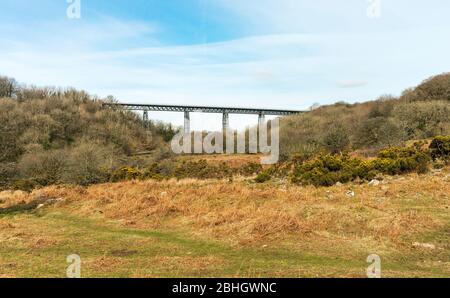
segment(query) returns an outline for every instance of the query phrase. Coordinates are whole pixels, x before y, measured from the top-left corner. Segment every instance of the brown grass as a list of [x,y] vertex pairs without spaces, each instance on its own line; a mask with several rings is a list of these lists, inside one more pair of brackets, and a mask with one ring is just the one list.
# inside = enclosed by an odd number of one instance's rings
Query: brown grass
[[[21,202],[28,202],[38,195],[44,195],[56,198],[62,197],[66,200],[48,208],[63,208],[78,216],[98,217],[118,220],[125,226],[134,226],[138,228],[183,229],[198,237],[213,238],[235,245],[259,245],[289,238],[300,240],[309,237],[323,237],[347,239],[362,239],[366,237],[380,241],[389,241],[397,245],[404,244],[404,240],[429,230],[442,228],[449,224],[450,184],[442,179],[446,172],[421,176],[413,175],[386,180],[379,186],[351,184],[326,188],[304,187],[289,185],[257,185],[246,182],[180,180],[131,182],[97,185],[86,188],[76,187],[48,187],[30,194],[19,192],[2,193],[6,206]],[[35,240],[37,245],[46,245],[46,240],[42,238]],[[356,193],[355,197],[347,197],[346,192],[351,189]]]
[[260,163],[261,159],[264,156],[260,154],[255,154],[251,155],[247,154],[211,154],[209,155],[192,155],[188,156],[180,157],[180,160],[185,160],[194,161],[205,160],[208,164],[217,166],[224,163],[231,168],[240,168],[251,163]]
[[[253,277],[365,277],[367,255],[375,253],[382,257],[383,275],[388,277],[437,276],[450,276],[450,184],[444,177],[449,174],[448,170],[419,176],[388,177],[378,186],[351,184],[326,188],[302,187],[280,182],[256,184],[250,180],[206,180],[134,181],[85,187],[55,186],[37,190],[30,194],[22,192],[0,192],[0,208],[11,207],[45,198],[51,202],[34,211],[21,209],[0,216],[0,277],[64,277],[66,267],[65,256],[75,253],[80,254],[83,260],[82,273],[84,277]],[[348,190],[356,192],[354,197],[347,197]]]

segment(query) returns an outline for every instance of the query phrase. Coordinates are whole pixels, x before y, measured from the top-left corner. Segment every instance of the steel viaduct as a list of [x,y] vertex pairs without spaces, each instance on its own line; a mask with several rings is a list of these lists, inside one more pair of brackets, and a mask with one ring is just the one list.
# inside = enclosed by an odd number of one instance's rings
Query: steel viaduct
[[258,122],[259,124],[264,123],[266,115],[277,116],[285,116],[303,113],[305,111],[269,109],[249,108],[219,107],[197,106],[169,105],[153,104],[140,104],[118,103],[104,103],[103,106],[113,108],[117,108],[132,111],[143,111],[143,120],[148,121],[148,111],[169,112],[184,112],[184,133],[190,133],[190,112],[215,113],[221,113],[223,116],[222,120],[223,130],[226,131],[229,127],[229,114],[253,114],[259,116]]

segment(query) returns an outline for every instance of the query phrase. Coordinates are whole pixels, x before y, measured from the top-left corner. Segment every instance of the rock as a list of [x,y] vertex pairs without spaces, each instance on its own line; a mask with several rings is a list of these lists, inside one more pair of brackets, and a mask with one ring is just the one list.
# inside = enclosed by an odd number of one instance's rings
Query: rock
[[50,205],[53,204],[60,202],[62,202],[66,199],[60,198],[50,198],[52,199],[48,199],[46,202],[46,204]]
[[35,208],[38,209],[39,209],[45,206],[44,204],[40,204]]
[[350,190],[349,191],[348,190],[346,194],[347,196],[348,197],[354,197],[355,196],[355,192]]
[[433,250],[437,247],[433,244],[429,243],[424,243],[414,242],[413,245],[415,247],[417,247],[424,248]]
[[337,182],[336,185],[337,186],[341,186],[344,185],[340,182]]
[[378,186],[380,183],[380,181],[376,179],[374,179],[372,180],[368,183],[370,186]]
[[443,181],[448,182],[450,182],[450,175],[446,175],[443,179]]

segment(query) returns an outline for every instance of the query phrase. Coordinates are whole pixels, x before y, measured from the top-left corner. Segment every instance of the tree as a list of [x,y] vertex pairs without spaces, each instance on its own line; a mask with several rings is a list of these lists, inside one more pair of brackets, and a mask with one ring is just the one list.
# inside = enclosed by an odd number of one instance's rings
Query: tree
[[342,124],[332,123],[330,128],[324,137],[323,142],[325,147],[329,152],[334,153],[340,153],[344,151],[348,148],[350,141],[348,132]]
[[26,153],[20,159],[18,166],[21,176],[21,177],[35,181],[42,186],[54,184],[61,182],[62,177],[65,172],[65,168],[67,163],[67,152],[64,150],[53,150],[45,151],[39,148],[37,151]]
[[402,97],[403,98],[410,101],[429,100],[450,100],[450,73],[444,73],[439,75],[431,77],[418,86],[413,90],[409,90],[405,91]]
[[0,76],[0,98],[5,98],[3,97],[12,98],[16,91],[17,91],[18,85],[15,79],[4,76]]
[[445,134],[449,133],[448,126],[450,119],[450,106],[447,101],[439,100],[434,101],[422,101],[406,103],[396,106],[392,113],[395,120],[400,126],[408,139],[417,139],[433,137],[439,134]]
[[391,119],[383,117],[376,117],[374,118],[370,118],[363,122],[361,126],[358,130],[356,134],[356,139],[355,144],[360,148],[369,148],[373,147],[378,148],[397,145],[402,142],[402,138],[401,131],[395,123]]

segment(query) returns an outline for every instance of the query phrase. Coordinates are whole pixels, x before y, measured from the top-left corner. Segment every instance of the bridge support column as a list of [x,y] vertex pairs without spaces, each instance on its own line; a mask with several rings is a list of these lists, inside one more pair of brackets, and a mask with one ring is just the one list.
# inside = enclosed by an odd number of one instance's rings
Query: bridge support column
[[258,118],[258,124],[260,128],[263,125],[265,125],[265,114],[261,113],[259,113]]
[[189,111],[184,111],[184,134],[190,134],[190,115]]
[[148,112],[149,111],[145,110],[143,112],[143,124],[146,129],[148,127],[148,123],[149,119]]
[[226,111],[223,112],[222,126],[223,146],[224,152],[228,153],[232,153],[231,150],[231,146],[234,146],[234,142],[228,142],[228,134],[230,133],[229,128],[229,113]]
[[229,128],[229,116],[228,112],[223,112],[222,127],[223,125],[223,133],[225,134]]

